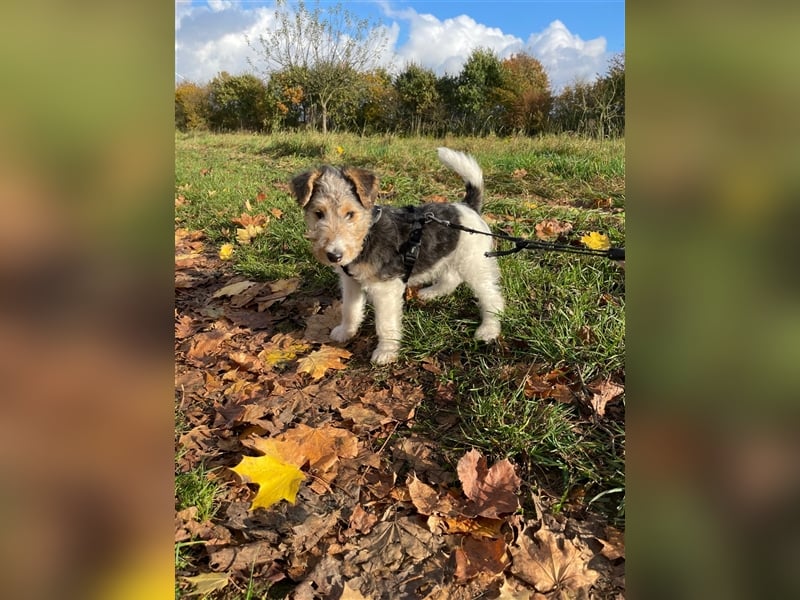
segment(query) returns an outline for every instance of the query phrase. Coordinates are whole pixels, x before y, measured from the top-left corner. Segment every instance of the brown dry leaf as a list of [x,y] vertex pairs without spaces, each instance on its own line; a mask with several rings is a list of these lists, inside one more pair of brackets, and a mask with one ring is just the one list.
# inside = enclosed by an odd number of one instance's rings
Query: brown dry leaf
[[370,534],[365,537],[360,545],[344,558],[345,563],[357,564],[370,563],[364,570],[386,569],[390,572],[394,571],[402,564],[410,558],[414,561],[423,561],[437,551],[442,542],[438,536],[434,536],[431,532],[417,524],[416,519],[409,517],[398,517],[390,516],[388,520],[380,522],[375,526]]
[[512,173],[512,178],[517,179],[521,179],[525,177],[528,173],[524,168],[516,168]]
[[349,529],[361,533],[368,533],[378,521],[378,517],[372,513],[368,512],[358,503],[353,510],[350,518]]
[[512,464],[506,459],[497,462],[488,470],[486,458],[477,451],[473,449],[460,459],[457,466],[457,472],[466,496],[474,502],[474,508],[477,515],[492,518],[498,518],[502,514],[507,514],[515,512],[520,504],[516,493],[521,483]]
[[259,227],[263,227],[267,225],[269,221],[269,217],[263,214],[253,215],[247,213],[243,213],[240,217],[231,219],[231,221],[240,225],[245,228],[250,226]]
[[573,227],[572,223],[563,222],[553,219],[548,219],[540,222],[535,226],[535,233],[538,238],[545,241],[554,241],[563,235],[565,235],[572,231]]
[[228,356],[230,360],[236,364],[239,369],[253,373],[258,373],[262,370],[263,366],[260,359],[245,352],[238,351],[234,352],[230,352]]
[[317,477],[310,485],[311,489],[318,493],[324,493],[327,489],[327,485],[333,481],[338,473],[340,459],[357,457],[359,451],[358,438],[349,431],[327,425],[316,429],[303,424],[298,424],[295,428],[284,433],[277,437],[279,441],[291,443],[296,445],[298,453],[307,458],[310,468]]
[[425,202],[434,203],[447,203],[448,199],[444,196],[436,194],[425,197],[424,200]]
[[418,512],[423,515],[432,515],[438,512],[443,512],[440,508],[440,500],[439,495],[434,488],[420,481],[416,476],[411,476],[408,485],[408,489],[411,500]]
[[226,573],[202,573],[198,575],[189,577],[183,577],[181,578],[194,586],[194,591],[186,595],[190,596],[197,595],[204,596],[223,589],[230,583],[230,576]]
[[303,337],[307,340],[314,342],[324,343],[330,340],[330,331],[340,323],[341,319],[341,301],[336,301],[321,312],[310,316],[306,321],[306,327]]
[[370,599],[362,595],[360,591],[356,588],[350,586],[349,582],[344,582],[344,588],[342,594],[339,598],[339,600],[370,600]]
[[356,403],[343,408],[338,409],[342,418],[352,420],[357,429],[364,431],[370,431],[379,427],[388,420],[385,416],[370,409],[359,403]]
[[507,577],[499,590],[500,594],[496,600],[535,600],[535,596],[539,596],[539,593],[535,594],[530,588],[525,587],[519,581],[512,577]]
[[347,359],[351,357],[352,353],[344,349],[323,345],[319,350],[312,353],[298,361],[298,373],[308,373],[314,381],[321,379],[330,369],[345,369],[347,366],[343,363],[341,359]]
[[236,546],[228,546],[209,552],[209,567],[214,571],[241,571],[248,573],[257,566],[283,558],[283,553],[272,545],[269,541],[257,541],[252,543]]
[[305,518],[303,522],[293,527],[294,536],[291,544],[293,553],[300,554],[315,548],[322,538],[327,536],[337,524],[341,516],[341,510],[337,510],[324,514],[312,514]]
[[257,283],[253,281],[245,280],[229,284],[218,290],[210,298],[228,297],[240,294]]
[[623,532],[611,526],[605,528],[605,539],[596,538],[602,543],[603,547],[600,553],[608,559],[612,561],[621,558],[625,558],[625,545]]
[[[455,479],[451,471],[442,466],[442,462],[434,453],[434,445],[429,441],[418,438],[410,437],[403,439],[397,444],[392,447],[392,453],[395,461],[408,463],[411,469],[420,475],[424,474],[427,480],[433,483],[448,485],[452,483]],[[399,469],[400,465],[395,463],[394,468]]]
[[590,390],[594,392],[591,402],[591,407],[598,416],[604,416],[606,404],[612,401],[621,395],[624,391],[624,387],[613,383],[609,380],[602,380],[596,383],[587,386]]
[[232,333],[223,331],[219,329],[214,329],[207,332],[199,333],[193,336],[191,345],[186,354],[187,358],[200,362],[204,362],[218,353],[222,342],[232,337]]
[[446,517],[441,517],[433,515],[428,518],[428,525],[430,530],[444,534],[469,534],[477,538],[496,538],[501,536],[500,532],[503,525],[506,521],[503,519],[490,519],[485,517],[469,518],[462,516]]
[[563,590],[571,597],[575,597],[578,593],[587,593],[590,586],[597,580],[599,573],[588,568],[587,562],[591,557],[585,557],[571,540],[542,527],[539,531],[531,535],[528,528],[521,532],[516,543],[509,547],[512,559],[511,573],[533,586],[539,593],[548,593],[556,589]]
[[506,543],[502,538],[496,539],[477,539],[470,537],[465,537],[461,546],[455,550],[455,577],[458,582],[464,582],[482,573],[497,574],[502,573],[508,563],[506,555]]
[[281,219],[283,215],[284,214],[282,210],[276,207],[270,208],[270,212],[275,219]]
[[175,339],[183,339],[189,337],[198,331],[200,325],[189,315],[182,315],[176,320],[175,329]]

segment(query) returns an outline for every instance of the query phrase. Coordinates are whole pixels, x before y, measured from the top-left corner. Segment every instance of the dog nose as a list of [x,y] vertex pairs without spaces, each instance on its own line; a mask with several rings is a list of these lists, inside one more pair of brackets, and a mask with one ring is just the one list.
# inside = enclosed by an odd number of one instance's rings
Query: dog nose
[[336,250],[334,251],[330,251],[326,252],[326,255],[328,259],[331,263],[336,263],[340,262],[342,258],[342,254],[340,251]]

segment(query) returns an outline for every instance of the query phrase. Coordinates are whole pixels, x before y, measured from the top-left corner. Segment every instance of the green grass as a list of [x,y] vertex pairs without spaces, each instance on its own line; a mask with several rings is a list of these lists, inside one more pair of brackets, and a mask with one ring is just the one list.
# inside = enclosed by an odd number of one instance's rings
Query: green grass
[[[483,168],[486,185],[485,212],[497,218],[493,228],[532,238],[536,222],[553,217],[573,224],[572,239],[592,230],[607,233],[614,245],[625,245],[624,140],[598,141],[572,137],[411,139],[392,136],[285,134],[267,136],[246,134],[176,134],[176,193],[185,196],[187,203],[176,209],[176,225],[205,231],[211,244],[235,243],[234,217],[241,215],[248,199],[255,213],[277,208],[284,211],[251,246],[237,246],[233,266],[241,274],[263,280],[300,276],[302,294],[337,293],[336,276],[311,258],[300,212],[285,187],[291,175],[323,162],[356,164],[374,170],[381,176],[381,203],[396,205],[419,203],[426,196],[441,195],[457,201],[464,192],[459,178],[440,165],[434,149],[442,145],[473,153]],[[423,405],[418,412],[418,428],[441,442],[443,454],[455,455],[475,446],[495,457],[510,457],[523,467],[530,486],[548,487],[563,498],[582,487],[595,508],[617,522],[624,515],[624,423],[579,415],[575,406],[527,398],[515,383],[499,376],[506,367],[531,365],[568,370],[574,379],[587,383],[599,377],[624,377],[624,270],[604,258],[527,251],[499,259],[507,308],[503,317],[503,340],[500,348],[479,344],[472,339],[480,315],[468,290],[461,288],[453,295],[427,304],[409,301],[405,315],[401,360],[409,363],[433,356],[451,367],[441,377],[456,389],[459,425],[444,434],[437,433],[436,407]],[[194,493],[198,502],[210,500],[201,483],[188,477],[182,482],[186,503]],[[371,311],[360,331],[373,336]],[[254,202],[259,191],[266,196],[262,204]],[[600,201],[605,209],[590,208]]]

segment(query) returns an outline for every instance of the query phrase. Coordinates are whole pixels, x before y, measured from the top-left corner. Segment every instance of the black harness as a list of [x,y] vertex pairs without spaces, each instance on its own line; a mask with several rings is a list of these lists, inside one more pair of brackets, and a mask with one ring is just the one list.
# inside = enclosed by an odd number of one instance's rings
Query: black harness
[[[408,239],[400,246],[399,251],[402,257],[405,271],[401,279],[406,285],[410,277],[412,272],[418,258],[423,233],[424,225],[431,220],[425,215],[415,215],[411,215],[412,221],[411,228]],[[373,225],[379,221],[382,215],[382,207],[376,205],[373,208],[372,223]],[[345,274],[351,277],[353,276],[349,269],[351,263],[341,267]],[[414,207],[409,206],[405,208],[409,213],[413,213]]]

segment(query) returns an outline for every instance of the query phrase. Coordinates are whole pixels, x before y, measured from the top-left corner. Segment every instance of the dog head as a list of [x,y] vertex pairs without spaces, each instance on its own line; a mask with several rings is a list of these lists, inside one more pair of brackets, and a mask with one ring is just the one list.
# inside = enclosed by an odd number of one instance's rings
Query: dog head
[[374,174],[363,169],[352,167],[337,168],[325,166],[296,175],[291,181],[291,191],[304,211],[308,238],[312,241],[312,253],[322,264],[335,265],[347,265],[355,259],[360,252],[372,221],[372,209],[378,190],[378,179]]

